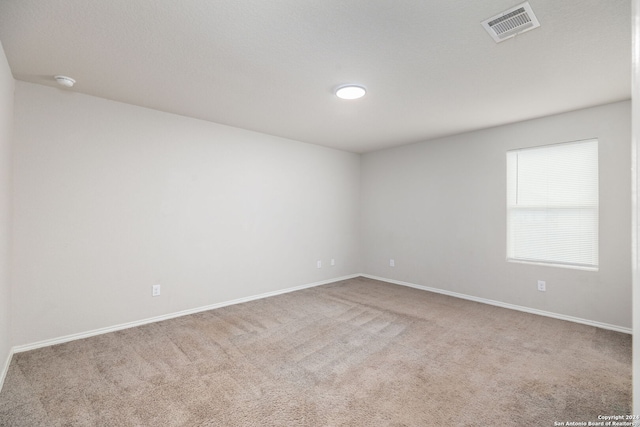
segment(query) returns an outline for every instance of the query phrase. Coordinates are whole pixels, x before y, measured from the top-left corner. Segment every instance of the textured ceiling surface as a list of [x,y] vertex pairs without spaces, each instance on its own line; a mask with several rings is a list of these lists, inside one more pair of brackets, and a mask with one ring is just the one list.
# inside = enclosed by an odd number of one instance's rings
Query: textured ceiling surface
[[[353,152],[365,152],[631,98],[631,5],[629,0],[529,0],[542,26],[497,45],[483,29],[480,22],[520,3],[516,0],[405,0],[318,0],[184,0],[0,0],[0,38],[15,79],[54,86],[53,75],[66,74],[78,80],[72,91]],[[343,101],[333,95],[334,88],[345,83],[365,84],[369,93],[358,101]]]

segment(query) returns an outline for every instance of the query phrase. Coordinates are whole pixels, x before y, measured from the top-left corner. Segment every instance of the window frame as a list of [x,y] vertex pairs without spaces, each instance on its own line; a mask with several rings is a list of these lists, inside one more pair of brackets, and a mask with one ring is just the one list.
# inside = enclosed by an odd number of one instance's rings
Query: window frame
[[[593,271],[598,271],[600,267],[600,255],[599,251],[600,239],[599,233],[600,223],[600,209],[599,154],[600,140],[594,137],[580,140],[514,149],[507,151],[505,156],[507,177],[506,184],[506,258],[507,262],[539,265]],[[510,159],[513,154],[529,151],[581,143],[595,143],[596,154],[595,175],[597,196],[594,203],[587,204],[571,203],[564,205],[550,205],[534,204],[518,206],[509,202],[513,196],[509,194],[513,189],[512,179],[513,172],[510,168]],[[574,262],[568,262],[550,258],[536,258],[518,257],[514,252],[512,234],[518,231],[513,229],[514,212],[533,212],[537,210],[546,213],[555,211],[570,210],[592,211],[591,220],[595,222],[595,227],[591,227],[595,237],[595,264]],[[519,176],[516,162],[516,191],[516,195]],[[552,227],[547,226],[547,231]]]

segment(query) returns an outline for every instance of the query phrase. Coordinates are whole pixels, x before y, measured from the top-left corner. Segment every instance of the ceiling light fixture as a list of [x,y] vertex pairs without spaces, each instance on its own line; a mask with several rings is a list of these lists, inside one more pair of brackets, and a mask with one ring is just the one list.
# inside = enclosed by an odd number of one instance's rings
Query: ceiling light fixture
[[54,77],[57,83],[58,83],[63,86],[68,87],[72,87],[76,82],[74,79],[66,76],[59,75]]
[[363,86],[351,84],[338,87],[335,93],[339,98],[349,100],[357,99],[363,97],[366,93],[366,88]]

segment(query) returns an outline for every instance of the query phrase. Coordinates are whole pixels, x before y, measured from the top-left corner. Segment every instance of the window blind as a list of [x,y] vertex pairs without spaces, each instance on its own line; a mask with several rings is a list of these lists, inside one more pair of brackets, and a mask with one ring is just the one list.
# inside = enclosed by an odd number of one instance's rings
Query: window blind
[[598,268],[598,139],[582,141],[515,150],[507,152],[507,258],[513,260],[546,263],[577,267]]

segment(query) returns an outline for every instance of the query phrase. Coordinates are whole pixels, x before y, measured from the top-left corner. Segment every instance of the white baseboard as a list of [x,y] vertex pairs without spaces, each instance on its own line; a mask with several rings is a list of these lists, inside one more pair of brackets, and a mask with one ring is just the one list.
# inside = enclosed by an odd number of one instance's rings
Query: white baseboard
[[362,276],[368,278],[394,284],[446,295],[472,301],[543,316],[564,320],[628,334],[632,334],[632,329],[625,327],[599,322],[526,307],[449,291],[381,277],[367,274],[355,274],[283,289],[246,297],[181,311],[117,325],[84,332],[41,341],[24,345],[14,346],[11,350],[0,374],[0,390],[1,392],[12,358],[13,354],[99,335],[161,321],[233,305],[314,287]]
[[112,326],[60,337],[41,341],[24,345],[14,346],[12,349],[12,354],[23,352],[90,337],[153,323],[210,310],[260,299],[309,288],[349,279],[361,276],[361,274],[354,274],[293,287],[246,297],[177,312]]
[[422,290],[446,295],[458,298],[505,308],[529,313],[578,323],[623,333],[632,334],[631,328],[614,325],[570,316],[531,308],[502,302],[463,294],[436,288],[385,278],[367,274],[361,274],[362,277],[383,281],[389,283],[410,287]]
[[1,393],[4,383],[5,379],[7,375],[10,364],[12,359],[13,353],[14,353],[12,348],[8,355],[4,365],[2,371],[0,371],[0,391]]

